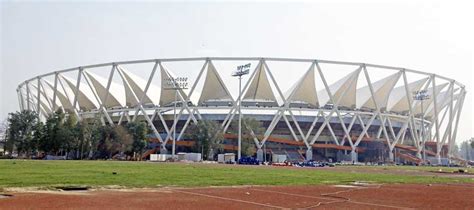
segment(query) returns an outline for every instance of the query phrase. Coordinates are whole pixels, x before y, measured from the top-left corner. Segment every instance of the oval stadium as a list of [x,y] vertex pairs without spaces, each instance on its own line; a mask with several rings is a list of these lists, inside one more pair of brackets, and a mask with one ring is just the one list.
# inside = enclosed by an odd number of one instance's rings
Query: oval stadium
[[[417,70],[364,63],[308,59],[244,57],[206,57],[202,58],[186,58],[156,59],[116,62],[82,66],[50,72],[25,81],[18,86],[17,91],[21,110],[32,110],[37,112],[43,120],[51,113],[59,109],[70,115],[75,115],[81,120],[94,118],[100,120],[103,124],[116,125],[134,121],[144,121],[150,126],[149,145],[145,156],[155,153],[187,152],[195,142],[188,134],[190,126],[202,120],[217,121],[224,138],[224,151],[240,154],[236,123],[241,115],[243,121],[242,128],[255,147],[253,156],[262,161],[270,159],[275,155],[284,155],[291,161],[313,160],[322,161],[391,162],[419,163],[423,159],[439,163],[450,160],[454,148],[459,120],[466,91],[464,85],[450,78]],[[249,119],[258,122],[259,128],[254,130],[245,124]]]

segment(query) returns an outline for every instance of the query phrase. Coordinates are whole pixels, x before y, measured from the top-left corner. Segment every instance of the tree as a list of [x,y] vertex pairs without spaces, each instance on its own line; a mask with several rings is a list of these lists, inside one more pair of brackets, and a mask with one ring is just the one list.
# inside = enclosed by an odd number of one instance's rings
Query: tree
[[[256,152],[256,147],[254,141],[254,137],[252,133],[256,136],[261,135],[264,131],[263,126],[262,128],[261,122],[258,121],[254,118],[245,117],[243,118],[242,119],[242,137],[241,148],[242,156],[253,156]],[[231,132],[236,134],[237,136],[238,134],[238,120],[234,120],[231,125]]]
[[148,132],[147,126],[145,123],[141,122],[130,122],[125,126],[127,126],[128,132],[132,135],[133,141],[132,147],[131,150],[133,153],[134,158],[135,158],[135,154],[138,154],[139,159],[141,159],[142,155],[147,144],[146,140],[146,136]]
[[190,137],[196,142],[193,149],[195,152],[201,151],[202,155],[203,155],[203,159],[212,160],[216,152],[223,150],[223,135],[220,129],[220,125],[214,121],[208,120],[200,120],[197,124],[193,124],[189,129]]
[[117,151],[120,155],[124,155],[126,153],[130,153],[131,149],[132,151],[133,138],[132,136],[127,129],[127,128],[121,125],[116,125],[113,130],[113,134],[112,139],[113,137],[113,143],[116,144],[116,150],[118,150],[113,152],[117,153]]
[[87,122],[86,121],[82,121],[77,123],[76,128],[78,135],[78,147],[75,154],[75,159],[83,159],[84,155],[84,145],[88,138],[90,138],[90,133],[89,135],[90,128]]
[[11,113],[9,114],[8,123],[8,127],[6,143],[7,150],[9,151],[9,154],[13,154],[15,147],[19,155],[27,155],[28,151],[30,151],[31,142],[33,138],[34,127],[38,120],[37,114],[35,112],[28,110],[24,110],[20,112]]
[[465,140],[467,141],[463,141],[460,145],[460,154],[463,159],[470,160],[474,160],[474,148],[472,146],[472,141],[470,140]]
[[60,108],[58,110],[48,117],[44,126],[44,134],[39,144],[39,148],[46,154],[56,155],[60,152],[63,147],[63,142],[63,137],[69,138],[66,136],[68,135],[63,128],[63,124],[65,117],[65,115]]
[[1,144],[3,148],[2,148],[5,153],[6,150],[6,143],[7,135],[8,125],[6,120],[0,123],[0,144]]
[[95,157],[100,156],[101,151],[99,150],[103,139],[103,131],[104,127],[101,122],[100,118],[91,118],[89,119],[84,119],[76,126],[78,127],[80,147],[79,149],[81,152],[80,159],[85,158],[91,159]]
[[97,151],[100,153],[98,154],[100,158],[105,158],[107,159],[112,157],[112,155],[118,151],[118,144],[115,143],[113,137],[114,139],[114,128],[109,125],[105,125],[107,126],[102,126],[100,129],[100,139],[98,143],[98,147]]
[[33,140],[30,143],[30,150],[32,153],[36,153],[38,155],[39,150],[40,146],[40,142],[44,139],[45,134],[44,123],[40,121],[41,122],[37,122],[34,128]]
[[72,114],[66,117],[64,122],[60,122],[58,125],[58,133],[57,138],[60,138],[57,140],[60,144],[60,150],[64,151],[66,155],[66,159],[68,157],[71,151],[75,151],[79,149],[79,135],[77,126],[77,120],[76,116]]

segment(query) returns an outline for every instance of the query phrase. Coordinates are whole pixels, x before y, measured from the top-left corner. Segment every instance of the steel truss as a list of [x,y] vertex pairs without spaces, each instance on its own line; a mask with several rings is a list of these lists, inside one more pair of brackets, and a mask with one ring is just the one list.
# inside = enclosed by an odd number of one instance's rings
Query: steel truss
[[[307,159],[312,157],[312,147],[325,129],[329,130],[330,136],[336,145],[343,145],[347,142],[350,146],[352,160],[357,161],[357,149],[364,137],[369,137],[368,130],[372,127],[378,126],[377,138],[385,141],[390,152],[389,159],[393,160],[394,149],[397,144],[404,144],[408,136],[414,143],[418,157],[421,157],[421,152],[427,141],[436,141],[436,158],[440,158],[443,145],[448,145],[448,156],[452,155],[463,103],[466,93],[465,86],[454,80],[438,75],[402,68],[362,63],[307,59],[270,58],[208,57],[204,58],[181,58],[126,61],[83,66],[57,71],[32,78],[20,84],[17,89],[20,110],[33,110],[37,112],[41,119],[45,119],[51,112],[60,108],[70,114],[74,114],[80,119],[92,115],[100,118],[103,124],[117,125],[127,121],[136,121],[141,115],[150,126],[158,141],[162,143],[162,151],[166,151],[165,144],[173,138],[173,133],[177,126],[177,121],[170,126],[166,124],[164,116],[170,111],[170,107],[144,107],[144,101],[158,69],[163,70],[165,63],[189,61],[200,61],[204,63],[188,94],[184,95],[178,94],[181,104],[177,113],[177,119],[183,120],[184,124],[176,140],[180,141],[191,122],[196,123],[203,118],[200,111],[211,109],[226,111],[225,117],[221,125],[221,132],[226,132],[238,111],[238,100],[232,98],[232,107],[205,107],[198,104],[192,106],[185,102],[190,100],[208,65],[215,61],[257,61],[258,63],[250,77],[254,77],[258,69],[263,67],[278,95],[282,100],[278,107],[248,107],[242,106],[242,114],[263,110],[274,113],[270,124],[262,135],[258,135],[251,131],[257,151],[257,156],[261,158],[263,146],[269,138],[279,122],[283,122],[287,125],[292,137],[296,141],[302,141],[307,148]],[[308,72],[315,69],[329,97],[332,108],[299,108],[290,106],[294,93],[285,97],[272,72],[267,63],[269,61],[303,62],[309,65]],[[335,98],[327,81],[320,64],[329,64],[349,66],[353,66],[357,74],[361,73],[368,85],[370,92],[370,97],[376,109],[368,111],[356,110],[342,110],[339,105],[343,97]],[[118,73],[123,80],[123,85],[131,89],[131,85],[126,80],[121,67],[130,64],[142,64],[151,62],[153,66],[142,93],[133,92],[133,96],[138,103],[133,107],[123,107],[111,109],[104,104],[110,96],[109,93],[114,75]],[[394,113],[381,110],[381,104],[377,102],[368,67],[381,69],[400,73],[399,79],[405,88],[405,95],[409,108],[406,113]],[[430,104],[434,113],[430,116],[427,108],[422,114],[417,111],[418,101],[413,100],[406,73],[411,73],[428,77],[428,81],[424,84],[423,89],[430,88],[433,99]],[[106,90],[102,95],[95,89],[87,72],[98,67],[110,67]],[[93,95],[92,99],[98,104],[97,109],[89,110],[82,110],[79,105],[80,91],[83,85],[89,88]],[[296,111],[303,111],[314,118],[309,129],[303,130],[297,119]],[[440,93],[435,84],[440,81],[448,82],[447,94],[448,104],[438,99]],[[65,73],[77,73],[75,90],[68,88],[64,77]],[[67,104],[61,104],[59,96],[67,98],[71,101],[72,110],[66,109]],[[343,136],[336,135],[332,126],[338,123],[342,128]],[[351,135],[355,123],[361,126],[362,132]],[[166,137],[162,138],[155,124],[160,124],[164,129]],[[251,80],[250,78],[243,87],[241,94],[242,96],[249,87]],[[422,126],[426,128],[428,135],[422,136],[420,131]],[[394,130],[393,122],[398,122],[402,126],[396,126],[398,133]],[[343,96],[349,91],[349,87],[342,91]],[[47,81],[47,77],[53,76],[53,81]],[[316,127],[318,122],[322,122],[322,126]],[[113,120],[114,116],[119,116],[118,120]],[[356,80],[350,80],[351,85]],[[445,128],[440,127],[445,122]]]

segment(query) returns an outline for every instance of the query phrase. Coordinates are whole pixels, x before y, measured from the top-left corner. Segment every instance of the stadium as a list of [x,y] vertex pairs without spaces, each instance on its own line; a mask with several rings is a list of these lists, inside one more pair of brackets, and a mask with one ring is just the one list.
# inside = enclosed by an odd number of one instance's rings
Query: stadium
[[[353,62],[346,62],[310,59],[267,58],[253,57],[207,57],[195,58],[156,59],[116,62],[83,66],[56,71],[35,77],[20,84],[17,89],[20,110],[35,110],[44,119],[55,110],[60,109],[81,119],[98,118],[105,124],[122,124],[133,121],[145,121],[152,129],[148,153],[171,153],[175,141],[176,152],[186,151],[195,141],[188,138],[187,128],[201,120],[212,120],[218,122],[225,139],[224,149],[228,152],[238,151],[237,134],[230,132],[240,113],[243,118],[253,118],[261,124],[262,132],[251,132],[256,151],[254,155],[258,160],[265,160],[275,154],[287,155],[289,160],[351,161],[358,162],[401,162],[420,163],[423,158],[439,164],[452,158],[459,120],[466,91],[464,85],[452,79],[438,75],[404,68]],[[249,74],[241,77],[241,88],[238,77],[233,77],[233,72],[241,65],[250,68]],[[169,81],[182,82],[185,88],[169,88]]]

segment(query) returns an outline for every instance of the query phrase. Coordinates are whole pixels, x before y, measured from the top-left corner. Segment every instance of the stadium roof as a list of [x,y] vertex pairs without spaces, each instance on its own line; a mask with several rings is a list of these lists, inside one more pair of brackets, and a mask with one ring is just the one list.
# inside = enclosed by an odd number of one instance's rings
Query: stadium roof
[[256,72],[252,78],[251,77],[251,82],[249,87],[245,93],[243,97],[243,100],[269,101],[277,102],[276,101],[275,95],[274,95],[268,79],[265,66],[260,63],[257,68]]
[[318,107],[319,106],[315,82],[315,69],[313,64],[310,69],[291,87],[287,93],[286,99],[290,101],[287,103],[296,102],[305,102],[314,106],[314,107]]
[[[371,80],[371,84],[358,88],[358,82],[364,81],[365,74],[361,75],[363,70],[361,66],[332,83],[326,85],[322,72],[316,72],[314,64],[287,90],[283,100],[273,92],[278,84],[273,83],[270,70],[264,62],[259,62],[255,71],[249,79],[247,87],[243,92],[243,101],[268,101],[281,106],[288,105],[292,103],[306,103],[316,108],[331,104],[352,109],[376,110],[374,99],[380,109],[401,114],[410,110],[408,98],[412,96],[412,92],[424,89],[433,94],[433,86],[431,77],[425,77],[409,83],[405,86],[402,77],[402,71],[398,71],[381,79]],[[40,88],[41,96],[47,99],[47,103],[42,100],[42,105],[47,112],[52,110],[53,97],[57,96],[56,107],[61,106],[65,109],[72,110],[75,104],[82,110],[91,110],[98,109],[102,105],[108,108],[133,107],[138,106],[143,95],[142,104],[148,106],[168,106],[174,103],[175,93],[178,92],[180,97],[187,98],[185,91],[165,88],[162,81],[160,87],[155,85],[158,81],[152,82],[153,78],[149,81],[129,71],[122,65],[116,65],[122,84],[115,80],[109,80],[87,70],[83,70],[83,78],[80,83],[62,74],[58,74],[58,83],[54,84],[46,79],[41,79],[46,85]],[[209,60],[205,69],[205,75],[201,92],[194,91],[193,97],[189,101],[196,105],[202,105],[209,101],[220,101],[231,102],[235,100],[220,75],[213,62]],[[460,96],[459,87],[455,88],[451,85],[447,91],[448,83],[442,83],[436,86],[435,94],[440,102],[436,107],[439,111],[448,105],[451,98],[451,88],[453,88],[453,99],[457,100]],[[173,73],[159,63],[160,81],[173,78]],[[434,116],[433,97],[429,97],[423,105],[427,116]],[[420,101],[413,101],[414,113],[421,113],[421,105]],[[316,77],[321,77],[324,83],[317,83]],[[316,86],[325,87],[329,87],[317,91]],[[334,102],[331,101],[328,92],[332,94]],[[399,82],[403,85],[396,86]],[[286,99],[286,104],[281,103]],[[34,85],[35,90],[38,85]],[[36,95],[33,100],[37,99]]]
[[206,78],[205,79],[204,84],[201,95],[199,99],[198,104],[200,105],[209,100],[211,100],[234,101],[230,93],[219,75],[215,67],[211,61],[210,60],[207,70]]

